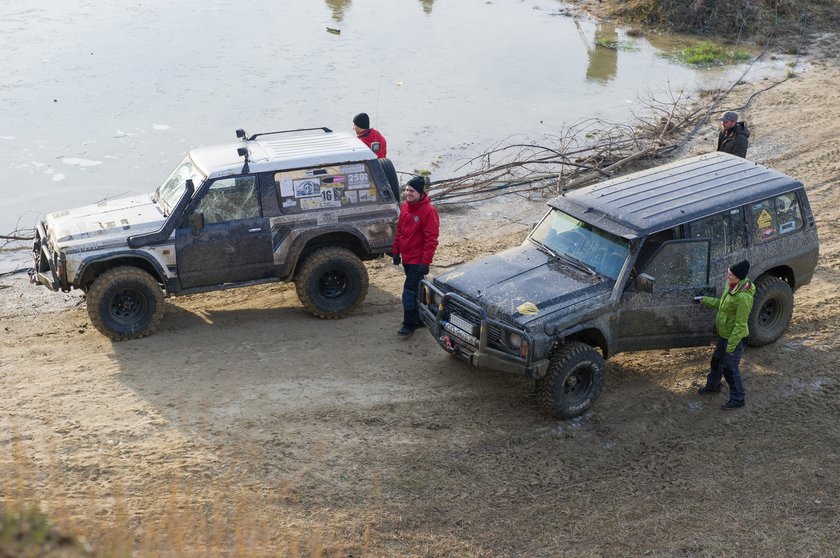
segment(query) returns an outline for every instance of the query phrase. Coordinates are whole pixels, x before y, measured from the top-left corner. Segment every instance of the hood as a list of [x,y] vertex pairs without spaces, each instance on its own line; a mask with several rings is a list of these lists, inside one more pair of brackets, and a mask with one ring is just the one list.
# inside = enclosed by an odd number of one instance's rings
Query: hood
[[589,309],[598,304],[599,298],[606,302],[614,284],[613,280],[585,273],[560,260],[545,253],[526,240],[523,244],[495,255],[468,263],[435,278],[434,282],[446,292],[454,292],[482,306],[490,316],[522,327],[549,314],[560,312],[577,312],[577,304],[584,303]]
[[161,208],[153,202],[152,193],[136,196],[103,201],[95,204],[48,214],[44,221],[51,241],[54,245],[71,249],[77,246],[100,246],[124,242],[129,236],[158,230],[165,220]]
[[734,128],[734,133],[737,135],[743,135],[749,138],[751,133],[744,122],[737,122]]

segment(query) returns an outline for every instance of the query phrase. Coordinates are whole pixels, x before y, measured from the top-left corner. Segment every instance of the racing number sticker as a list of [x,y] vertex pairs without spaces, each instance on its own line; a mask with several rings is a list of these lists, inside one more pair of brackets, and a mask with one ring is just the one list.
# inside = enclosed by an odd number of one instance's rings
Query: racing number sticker
[[329,187],[326,185],[322,184],[320,192],[321,194],[321,207],[341,207],[341,192],[340,187]]

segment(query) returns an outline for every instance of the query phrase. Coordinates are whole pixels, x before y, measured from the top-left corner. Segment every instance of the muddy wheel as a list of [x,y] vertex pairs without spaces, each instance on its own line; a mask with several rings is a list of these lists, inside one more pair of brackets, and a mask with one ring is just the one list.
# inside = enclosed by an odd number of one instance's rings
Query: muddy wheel
[[396,203],[400,204],[400,186],[398,177],[393,163],[389,159],[383,158],[378,160],[385,174],[395,199]]
[[154,332],[163,317],[165,305],[163,292],[157,281],[148,273],[135,267],[123,266],[107,270],[95,279],[88,291],[86,297],[87,310],[92,323],[105,336],[117,341],[144,337]]
[[536,381],[536,390],[538,402],[544,412],[560,419],[568,419],[579,415],[586,411],[598,397],[603,386],[605,377],[605,362],[599,353],[589,345],[579,342],[571,342],[557,348],[551,355],[549,368],[545,376]]
[[316,251],[309,255],[298,270],[295,279],[295,284],[298,297],[306,310],[319,318],[330,319],[342,318],[356,308],[366,297],[369,281],[367,271],[360,259],[352,252],[343,248],[324,248]]
[[773,276],[766,276],[757,280],[753,307],[748,320],[749,336],[746,342],[751,346],[758,347],[771,343],[780,337],[789,325],[793,309],[793,294],[791,288],[785,281]]

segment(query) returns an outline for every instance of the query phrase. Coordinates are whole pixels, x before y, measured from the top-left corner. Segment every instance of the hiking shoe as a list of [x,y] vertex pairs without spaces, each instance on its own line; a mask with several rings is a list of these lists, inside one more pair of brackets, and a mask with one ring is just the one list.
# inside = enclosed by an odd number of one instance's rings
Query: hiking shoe
[[397,334],[402,338],[406,338],[412,335],[414,328],[409,327],[409,326],[404,325],[398,330]]
[[698,394],[701,395],[716,395],[720,393],[721,389],[719,386],[717,389],[712,389],[706,386],[705,386],[698,389]]
[[737,402],[731,400],[721,406],[721,409],[726,411],[731,410],[737,409],[746,406],[744,401]]

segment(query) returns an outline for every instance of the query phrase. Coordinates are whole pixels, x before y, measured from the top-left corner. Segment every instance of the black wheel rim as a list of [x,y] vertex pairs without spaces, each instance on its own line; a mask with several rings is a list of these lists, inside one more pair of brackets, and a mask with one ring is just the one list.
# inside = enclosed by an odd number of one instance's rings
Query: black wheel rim
[[139,290],[132,288],[123,288],[116,293],[111,299],[109,307],[109,312],[111,317],[115,322],[126,325],[134,323],[146,313],[148,306],[148,302],[146,298]]
[[581,403],[588,398],[596,374],[595,365],[592,363],[582,363],[574,368],[566,377],[562,387],[564,400],[568,403],[573,405]]
[[775,326],[779,319],[780,315],[780,305],[778,300],[774,299],[770,299],[763,304],[758,315],[758,322],[761,327],[768,328]]
[[333,299],[341,297],[347,292],[350,287],[350,278],[348,274],[341,270],[335,269],[324,273],[320,278],[318,284],[319,294],[326,298]]

